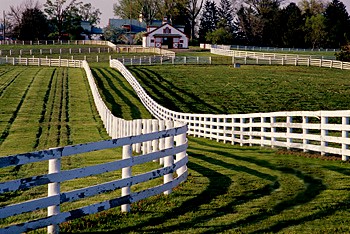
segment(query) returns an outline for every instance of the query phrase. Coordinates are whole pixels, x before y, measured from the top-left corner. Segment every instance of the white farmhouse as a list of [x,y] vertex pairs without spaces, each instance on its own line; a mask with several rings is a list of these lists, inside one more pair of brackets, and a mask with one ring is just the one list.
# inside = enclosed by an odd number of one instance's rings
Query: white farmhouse
[[169,49],[188,48],[189,39],[184,32],[184,26],[172,26],[165,18],[160,26],[153,25],[147,26],[147,33],[143,37],[143,47],[154,47],[161,48],[165,46]]

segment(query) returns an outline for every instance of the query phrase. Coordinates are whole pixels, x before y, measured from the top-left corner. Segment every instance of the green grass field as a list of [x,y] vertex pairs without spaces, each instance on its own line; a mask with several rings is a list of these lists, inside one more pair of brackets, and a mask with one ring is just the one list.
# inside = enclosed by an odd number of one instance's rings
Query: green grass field
[[154,98],[158,103],[176,111],[195,113],[222,113],[227,114],[284,111],[313,110],[350,110],[350,100],[346,97],[350,96],[350,71],[313,67],[275,66],[249,66],[242,65],[240,69],[229,66],[198,66],[184,65],[182,66],[137,66],[129,67],[130,71],[138,78],[142,85]]
[[[118,208],[60,225],[62,232],[163,233],[211,233],[215,232],[244,233],[349,233],[350,229],[348,224],[350,212],[350,170],[349,163],[302,157],[302,155],[258,147],[240,147],[189,137],[189,178],[169,196],[160,195],[132,204],[132,213],[122,214]],[[318,109],[328,107],[335,109],[350,107],[346,101],[349,72],[340,70],[299,67],[242,66],[240,70],[227,66],[157,66],[137,67],[129,68],[139,79],[148,92],[160,103],[174,110],[205,113],[240,113],[285,110],[292,108]],[[0,155],[48,147],[103,139],[107,137],[97,116],[82,70],[78,69],[0,66],[0,85],[1,125],[2,133],[0,149]],[[127,119],[136,118],[150,118],[149,114],[120,74],[101,63],[93,65],[92,70],[103,98],[114,114]],[[102,161],[101,153],[106,161],[118,158],[120,153],[107,151],[79,156],[63,163],[65,168],[95,164]],[[25,191],[10,198],[0,196],[0,206],[36,195],[44,196],[46,192],[39,189],[32,191]],[[18,139],[15,129],[20,128],[24,117],[28,123],[28,138],[20,149],[9,139]],[[117,191],[97,198],[86,199],[78,204],[66,204],[62,210],[119,195]],[[1,171],[1,181],[34,173],[45,169],[22,170],[16,175]],[[88,182],[74,181],[63,185],[63,190],[79,187]],[[94,183],[106,181],[110,176],[121,176],[117,173],[104,175],[99,178],[89,178]],[[28,218],[30,214],[0,221],[0,225]],[[31,216],[41,217],[45,211],[41,211]],[[155,164],[149,163],[146,169],[155,168]],[[135,168],[132,173],[137,173],[145,168]],[[303,104],[298,104],[299,100],[304,100]],[[137,186],[131,190],[141,189]]]

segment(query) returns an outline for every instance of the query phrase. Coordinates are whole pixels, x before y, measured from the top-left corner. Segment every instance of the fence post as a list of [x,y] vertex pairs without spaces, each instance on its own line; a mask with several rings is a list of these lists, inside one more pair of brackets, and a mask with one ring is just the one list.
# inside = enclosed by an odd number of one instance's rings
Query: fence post
[[266,122],[266,118],[261,116],[261,144],[260,144],[262,148],[264,146],[264,142],[266,139],[265,135],[266,129],[264,126],[265,122]]
[[309,131],[306,126],[308,123],[308,119],[310,119],[306,116],[303,116],[303,124],[302,128],[303,134],[303,152],[307,152],[308,151],[307,148],[308,143],[309,145],[309,139],[308,141],[307,135],[309,132]]
[[[123,159],[128,159],[132,157],[132,146],[130,145],[124,145],[123,148]],[[132,167],[127,167],[122,169],[122,178],[128,178],[132,176]],[[122,188],[122,192],[121,196],[123,197],[124,196],[130,195],[131,190],[130,186],[128,186]],[[121,211],[124,212],[130,212],[130,204],[125,204],[121,206]]]
[[[174,162],[173,154],[168,156],[164,157],[164,167],[170,167]],[[174,137],[172,136],[170,136],[165,139],[165,148],[173,148],[174,144]],[[173,174],[171,173],[164,175],[164,184],[168,183],[172,181],[173,181]],[[167,121],[166,124],[166,129],[169,129],[173,127],[173,122],[171,121]],[[171,189],[164,192],[164,195],[169,195],[172,191]]]
[[[146,123],[146,133],[151,133],[152,131],[152,119],[148,119]],[[145,153],[151,153],[152,151],[152,141],[147,141],[147,147],[146,151],[148,151]]]
[[274,137],[275,134],[273,133],[276,133],[276,129],[275,125],[276,121],[276,117],[274,116],[269,118],[271,119],[271,147],[273,148],[275,147],[276,137]]
[[[156,139],[152,141],[152,152],[154,152],[158,151],[159,144],[159,140],[157,139]],[[160,121],[156,120],[152,120],[152,132],[157,132],[158,130],[158,122]],[[157,162],[159,160],[153,160],[153,162]]]
[[321,155],[325,155],[326,153],[325,154],[325,149],[328,145],[328,142],[324,139],[327,135],[328,137],[328,131],[325,126],[327,123],[328,125],[328,117],[324,116],[323,115],[321,111]]
[[[345,130],[343,130],[347,128],[345,127],[349,125],[349,122],[350,118],[348,117],[342,117],[342,126],[343,124],[342,130],[343,128],[342,133],[342,135],[343,141],[349,137],[349,132]],[[346,153],[347,148],[348,150],[348,146],[347,144],[343,142],[342,145],[342,159],[343,161],[347,161],[349,160],[349,156]]]
[[[159,141],[159,150],[161,150],[165,149],[165,140],[164,138],[160,138]],[[165,121],[161,120],[159,122],[159,131],[161,131],[165,130]],[[164,165],[164,158],[160,158],[159,163],[161,164],[159,165]]]
[[[186,143],[186,133],[182,133],[184,134],[178,135],[175,138],[176,145],[178,146],[182,145]],[[176,161],[179,161],[186,157],[186,151],[184,151],[177,154],[176,155]],[[180,176],[184,173],[185,173],[187,169],[186,165],[185,165],[181,167],[176,171],[176,172],[178,176]],[[183,125],[183,123],[177,122],[175,122],[175,127],[182,127]]]
[[210,55],[209,59],[209,63],[211,66],[212,62],[212,57]]
[[[56,205],[50,206],[47,209],[48,216],[51,216],[56,215],[60,213],[60,183],[56,182],[52,183],[48,183],[48,197],[55,196],[56,196]],[[59,155],[59,158],[49,160],[49,163],[48,174],[60,173],[61,163],[61,155]],[[59,228],[58,224],[54,224],[47,227],[47,231],[48,233],[53,234],[59,233]]]
[[292,129],[291,125],[293,121],[293,117],[291,116],[287,116],[287,122],[286,120],[287,124],[287,149],[289,150],[291,148],[291,144],[293,141],[290,135],[292,134]]

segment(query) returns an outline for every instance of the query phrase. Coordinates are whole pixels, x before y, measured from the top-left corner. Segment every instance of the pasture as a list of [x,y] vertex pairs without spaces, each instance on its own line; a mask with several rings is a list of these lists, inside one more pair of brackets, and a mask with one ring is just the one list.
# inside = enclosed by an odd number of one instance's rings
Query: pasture
[[145,89],[160,104],[172,110],[181,112],[194,113],[227,114],[306,110],[310,111],[321,110],[348,110],[350,106],[350,100],[346,97],[350,96],[350,71],[314,67],[274,66],[247,66],[243,65],[239,69],[231,66],[197,66],[185,65],[183,66],[134,66],[129,68]]
[[[170,196],[156,196],[133,204],[131,214],[122,214],[118,208],[66,223],[61,225],[61,232],[112,232],[135,233],[151,232],[202,233],[224,232],[251,233],[272,232],[291,233],[350,232],[349,225],[350,206],[349,186],[350,169],[348,163],[315,159],[308,155],[255,147],[241,147],[190,137],[188,153],[190,157],[189,167],[190,173],[187,181],[179,186]],[[201,113],[244,113],[301,109],[305,110],[334,109],[350,109],[347,101],[349,72],[329,69],[294,67],[242,66],[240,70],[228,66],[170,66],[129,67],[131,71],[150,95],[161,104],[173,110]],[[79,69],[0,66],[1,139],[0,155],[4,155],[67,144],[99,140],[107,137],[93,104],[83,72]],[[116,116],[127,119],[151,117],[118,71],[99,65],[91,68],[101,93],[107,105]],[[101,160],[101,153],[78,157],[77,162],[67,162],[66,166],[74,167],[74,163],[90,164]],[[103,153],[103,160],[119,157],[117,152],[107,152]],[[32,196],[29,190],[21,194],[16,194],[13,199],[21,200],[21,196]],[[2,172],[1,182],[15,175]],[[9,203],[8,197],[0,197],[0,206]],[[28,140],[18,141],[24,133],[28,134]],[[79,187],[79,181],[66,186]],[[14,220],[2,220],[1,226]],[[28,169],[21,168],[21,174],[28,173]],[[97,183],[105,180],[96,178]],[[46,192],[34,191],[42,194]]]

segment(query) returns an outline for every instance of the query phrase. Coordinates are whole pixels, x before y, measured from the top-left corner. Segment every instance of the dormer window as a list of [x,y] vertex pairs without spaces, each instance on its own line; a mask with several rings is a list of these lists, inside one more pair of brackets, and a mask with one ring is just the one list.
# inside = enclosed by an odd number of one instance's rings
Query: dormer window
[[170,34],[171,33],[171,29],[167,27],[163,29],[163,33],[166,34]]

